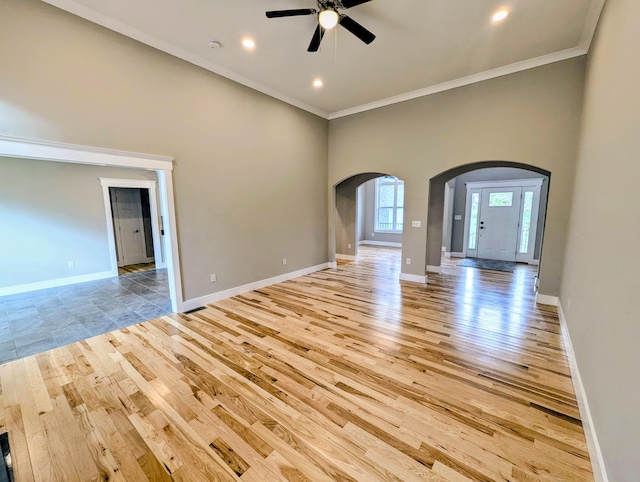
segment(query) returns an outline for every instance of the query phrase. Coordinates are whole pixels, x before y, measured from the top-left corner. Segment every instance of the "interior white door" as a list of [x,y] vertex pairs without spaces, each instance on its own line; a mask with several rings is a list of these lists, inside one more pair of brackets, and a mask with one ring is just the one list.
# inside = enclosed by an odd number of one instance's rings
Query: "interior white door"
[[481,258],[508,261],[516,261],[516,256],[519,230],[518,232],[522,187],[509,187],[507,188],[488,188],[482,189],[479,221],[478,244],[477,256]]
[[148,260],[146,253],[146,247],[141,203],[140,198],[140,189],[124,188],[116,188],[112,190],[114,197],[113,203],[114,209],[114,228],[116,232],[116,239],[118,255],[118,266],[126,266],[134,264],[146,263]]

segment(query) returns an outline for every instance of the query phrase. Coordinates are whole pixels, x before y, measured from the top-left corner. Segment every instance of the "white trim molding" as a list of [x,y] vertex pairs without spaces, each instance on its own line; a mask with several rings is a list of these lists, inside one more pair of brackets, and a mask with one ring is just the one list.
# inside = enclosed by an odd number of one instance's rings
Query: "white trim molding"
[[442,266],[428,265],[426,267],[427,272],[435,273],[440,274],[442,273]]
[[[151,170],[155,171],[158,177],[158,191],[160,195],[161,211],[164,219],[165,241],[165,248],[164,252],[168,271],[169,287],[173,312],[179,312],[183,302],[175,214],[175,207],[173,194],[172,175],[174,157],[170,157],[153,155],[95,147],[61,143],[49,141],[20,138],[0,135],[0,157],[18,158],[67,163],[75,163],[102,166],[122,167]],[[63,279],[75,279],[74,283],[86,281],[75,277]],[[103,275],[107,272],[87,275],[93,277]],[[113,269],[107,274],[113,276]]]
[[545,65],[584,55],[588,52],[604,2],[604,0],[593,0],[578,46],[492,69],[409,92],[330,113],[248,78],[230,69],[221,66],[199,55],[189,52],[166,41],[110,17],[77,1],[71,0],[43,0],[47,3],[157,49],[260,92],[326,119],[330,120],[434,94]]
[[225,299],[269,286],[275,284],[280,283],[332,267],[330,262],[318,265],[262,280],[243,285],[189,300],[184,301],[182,305],[181,312],[188,311]]
[[450,257],[455,258],[465,258],[465,256],[464,252],[451,252],[450,255]]
[[588,48],[581,46],[549,54],[474,74],[435,85],[354,107],[331,113],[327,118],[331,120],[367,111],[446,91],[484,81],[553,63],[584,55],[588,52]]
[[70,285],[73,284],[99,280],[114,277],[112,270],[103,272],[93,273],[82,275],[55,279],[13,286],[2,288],[0,288],[0,296],[4,296],[28,292],[52,288]]
[[25,158],[30,159],[83,164],[145,169],[154,170],[158,169],[167,170],[173,170],[173,158],[93,147],[38,140],[26,139],[0,135],[0,157]]
[[566,319],[560,302],[558,302],[558,317],[560,322],[561,332],[563,337],[573,385],[578,405],[594,476],[595,482],[608,482],[608,478],[602,452],[597,437],[589,407],[586,394],[579,370],[572,343]]
[[415,283],[426,284],[428,280],[428,279],[427,275],[416,275],[405,273],[400,273],[399,280],[402,281]]
[[554,306],[558,306],[559,302],[559,297],[555,296],[546,295],[538,293],[536,296],[535,304],[540,304]]

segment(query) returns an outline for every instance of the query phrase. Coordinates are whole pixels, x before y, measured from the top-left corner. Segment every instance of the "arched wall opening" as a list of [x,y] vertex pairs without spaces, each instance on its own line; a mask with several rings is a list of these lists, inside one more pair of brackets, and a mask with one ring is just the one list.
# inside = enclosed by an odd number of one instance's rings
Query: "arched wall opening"
[[359,215],[358,188],[368,181],[385,176],[393,176],[393,174],[378,172],[367,172],[354,175],[341,181],[334,186],[335,227],[335,247],[332,259],[340,258],[353,260],[357,258],[359,240],[358,231]]
[[[551,172],[532,165],[509,161],[481,161],[455,167],[432,177],[429,182],[429,192],[427,226],[427,240],[426,257],[428,270],[438,271],[441,263],[445,196],[445,185],[449,181],[468,172],[491,168],[514,168],[529,171],[544,176],[550,181]],[[547,184],[544,197],[540,198],[546,207],[547,201],[549,184]],[[544,233],[544,223],[539,228]],[[541,245],[539,251],[542,252]]]

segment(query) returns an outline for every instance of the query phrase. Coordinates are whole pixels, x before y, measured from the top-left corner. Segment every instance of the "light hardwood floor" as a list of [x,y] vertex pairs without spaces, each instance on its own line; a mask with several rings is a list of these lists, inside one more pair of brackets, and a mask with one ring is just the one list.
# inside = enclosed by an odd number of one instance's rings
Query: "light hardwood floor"
[[189,315],[171,315],[0,366],[0,427],[9,431],[17,480],[209,481],[222,480],[273,481],[385,480],[402,481],[589,481],[593,479],[555,309],[534,305],[533,269],[520,266],[513,275],[458,267],[448,260],[441,275],[430,275],[428,286],[398,282],[399,249],[365,248],[361,260],[219,302]]
[[155,270],[155,262],[148,263],[138,264],[120,267],[118,269],[118,274],[121,276],[127,274],[134,273],[151,270]]

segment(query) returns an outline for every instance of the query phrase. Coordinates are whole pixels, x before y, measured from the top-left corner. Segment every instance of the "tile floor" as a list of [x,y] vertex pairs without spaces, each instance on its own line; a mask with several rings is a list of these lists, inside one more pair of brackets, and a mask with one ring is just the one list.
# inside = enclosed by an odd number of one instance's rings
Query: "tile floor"
[[167,269],[138,272],[113,278],[20,294],[0,297],[0,363],[24,357],[171,313],[171,306],[167,278]]

